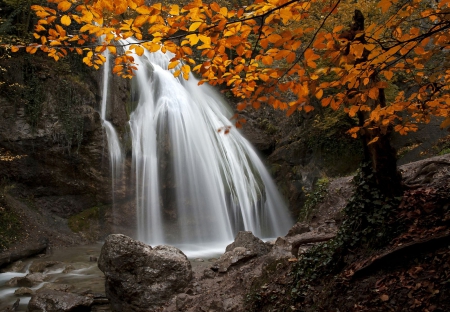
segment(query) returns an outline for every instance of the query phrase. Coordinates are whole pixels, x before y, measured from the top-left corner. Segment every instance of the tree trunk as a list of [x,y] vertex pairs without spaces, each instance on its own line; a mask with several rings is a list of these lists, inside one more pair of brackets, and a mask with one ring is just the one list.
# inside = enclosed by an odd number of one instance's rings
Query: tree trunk
[[[401,194],[401,175],[397,168],[396,157],[396,153],[390,144],[390,138],[392,130],[391,126],[384,130],[376,126],[368,125],[364,126],[365,122],[370,116],[370,112],[365,112],[358,111],[359,125],[362,129],[361,137],[363,146],[364,156],[364,162],[369,163],[370,172],[365,172],[366,175],[373,174],[376,182],[380,190],[388,196],[397,196]],[[364,30],[364,17],[359,10],[355,10],[354,21],[350,28],[353,38],[356,36],[357,32]],[[379,89],[378,100],[370,100],[366,102],[373,111],[377,106],[386,107],[386,99],[384,89]],[[379,80],[378,74],[374,72],[368,85],[375,85]],[[354,63],[361,63],[367,61],[368,51],[364,51],[363,56]],[[354,40],[358,40],[362,43],[365,43],[365,37],[360,37]],[[378,140],[373,140],[378,137]]]

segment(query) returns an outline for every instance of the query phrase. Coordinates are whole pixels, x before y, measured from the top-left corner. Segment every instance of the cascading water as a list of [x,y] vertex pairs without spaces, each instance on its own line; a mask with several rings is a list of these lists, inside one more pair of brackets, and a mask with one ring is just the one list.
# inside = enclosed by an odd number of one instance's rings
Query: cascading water
[[109,79],[110,70],[109,63],[109,59],[110,59],[108,50],[106,50],[104,54],[106,61],[103,68],[103,80],[102,97],[101,110],[100,114],[102,125],[105,130],[107,137],[109,155],[112,177],[112,183],[113,193],[114,195],[115,182],[120,176],[122,172],[123,160],[122,151],[118,136],[113,126],[110,122],[106,120],[106,115],[108,99]]
[[[262,239],[284,235],[293,223],[285,205],[263,164],[250,144],[232,125],[229,119],[232,112],[218,94],[209,86],[200,86],[192,74],[189,80],[173,77],[173,71],[166,70],[172,55],[160,52],[150,53],[146,51],[142,57],[134,55],[137,66],[134,97],[138,105],[130,117],[133,150],[133,162],[136,178],[138,239],[152,245],[165,243],[177,246],[189,254],[196,246],[205,250],[214,246],[223,252],[224,246],[232,241],[238,230],[249,230]],[[227,134],[217,129],[231,127]]]

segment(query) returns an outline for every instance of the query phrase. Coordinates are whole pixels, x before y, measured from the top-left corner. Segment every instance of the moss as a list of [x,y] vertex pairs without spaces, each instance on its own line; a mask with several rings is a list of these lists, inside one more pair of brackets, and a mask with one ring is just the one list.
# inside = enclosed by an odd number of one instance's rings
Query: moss
[[322,202],[326,196],[328,189],[329,182],[328,178],[322,178],[317,181],[312,192],[308,194],[306,194],[307,198],[300,212],[298,220],[300,222],[307,221],[318,204]]
[[68,225],[71,230],[76,233],[87,231],[90,229],[91,225],[91,221],[95,221],[99,220],[100,216],[100,207],[95,206],[80,213],[76,215],[71,216],[68,221]]

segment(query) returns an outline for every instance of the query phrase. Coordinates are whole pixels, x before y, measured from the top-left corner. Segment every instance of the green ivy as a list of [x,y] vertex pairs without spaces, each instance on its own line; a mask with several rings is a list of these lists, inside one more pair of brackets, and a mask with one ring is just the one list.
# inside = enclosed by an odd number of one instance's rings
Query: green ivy
[[356,189],[354,194],[344,209],[346,219],[341,226],[337,235],[333,240],[315,246],[302,255],[293,270],[295,281],[291,290],[292,297],[296,300],[300,300],[307,292],[312,283],[325,276],[338,272],[351,260],[350,250],[359,249],[368,252],[386,245],[400,229],[397,223],[390,221],[395,219],[396,208],[399,204],[401,198],[388,198],[377,188],[372,174],[365,174],[368,165],[363,165],[355,179]]
[[329,182],[328,178],[322,178],[317,181],[314,187],[312,192],[306,195],[307,198],[303,206],[300,211],[298,219],[299,222],[307,221],[311,216],[311,214],[316,206],[324,200],[327,194]]

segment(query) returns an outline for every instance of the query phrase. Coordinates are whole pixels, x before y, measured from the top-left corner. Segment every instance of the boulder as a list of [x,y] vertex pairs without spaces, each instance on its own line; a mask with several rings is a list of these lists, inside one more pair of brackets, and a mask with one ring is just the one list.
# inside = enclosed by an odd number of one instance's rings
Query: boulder
[[112,234],[107,237],[101,251],[97,266],[105,273],[105,290],[113,311],[152,311],[164,304],[175,295],[181,292],[188,285],[192,278],[191,264],[185,255],[177,248],[165,245],[152,247],[121,234]]
[[22,287],[30,287],[34,286],[43,282],[45,277],[42,273],[31,273],[33,274],[28,274],[24,277],[18,278],[17,281],[17,286]]
[[265,244],[262,240],[253,235],[252,231],[240,231],[237,235],[233,243],[232,243],[226,247],[226,252],[234,250],[237,247],[243,247],[247,250],[249,250],[252,254],[256,254],[257,256],[261,256],[266,254],[270,251],[270,247]]
[[248,261],[248,260],[257,256],[257,253],[243,247],[235,247],[232,251],[228,251],[223,254],[211,268],[211,269],[220,273],[226,273],[231,266]]
[[79,312],[90,311],[93,301],[93,297],[84,296],[72,293],[65,292],[47,289],[40,291],[33,295],[28,305],[28,312]]

